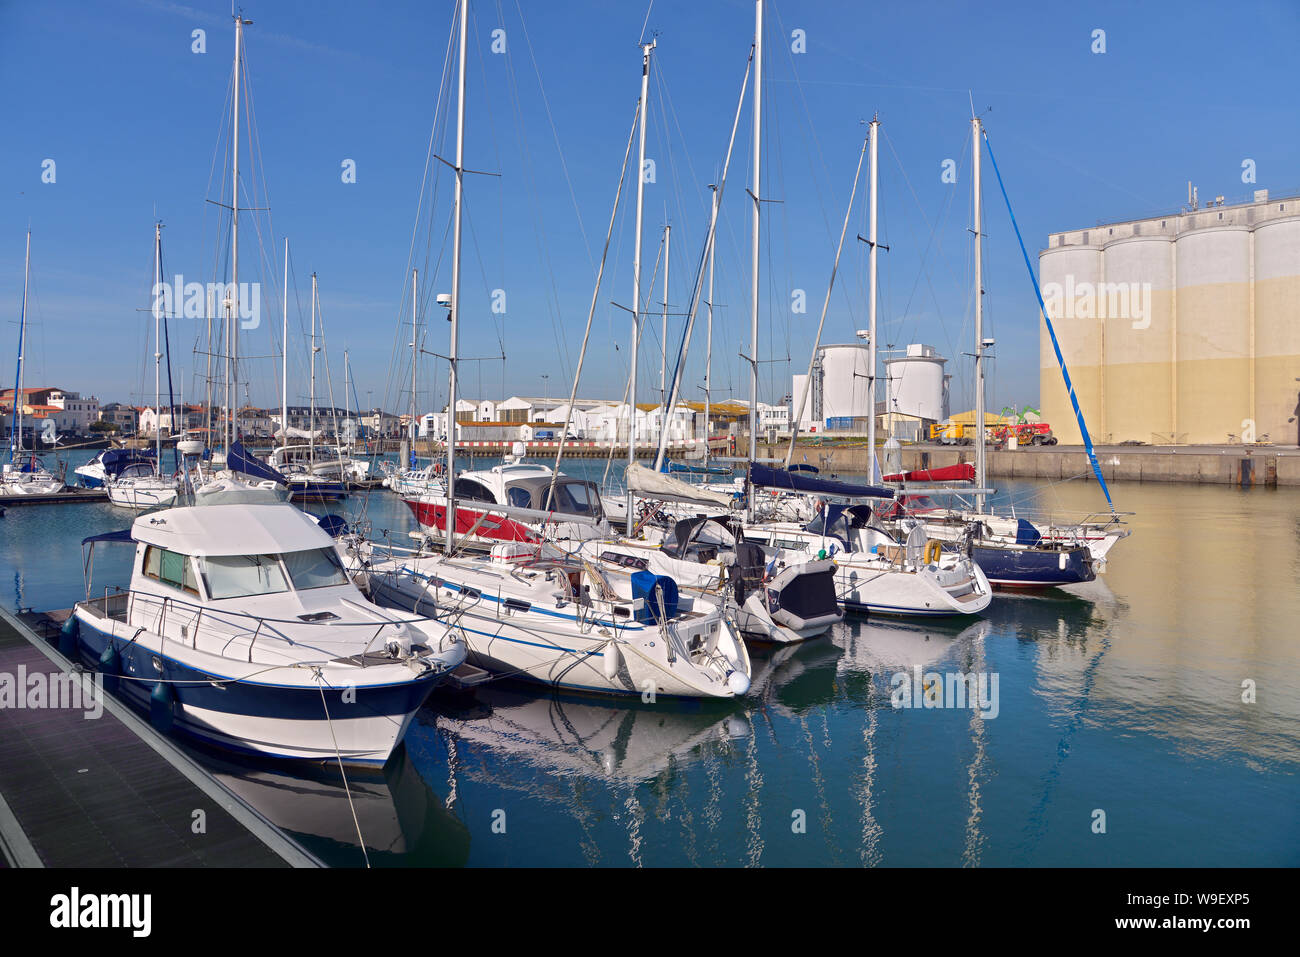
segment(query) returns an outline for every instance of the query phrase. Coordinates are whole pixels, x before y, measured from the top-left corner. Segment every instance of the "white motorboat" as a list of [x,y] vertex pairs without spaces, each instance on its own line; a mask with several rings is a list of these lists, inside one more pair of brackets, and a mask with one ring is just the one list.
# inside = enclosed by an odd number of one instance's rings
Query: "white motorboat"
[[83,662],[99,667],[128,701],[148,707],[155,721],[219,746],[267,757],[383,765],[431,689],[465,659],[466,647],[445,625],[421,616],[398,615],[370,603],[345,573],[331,539],[313,519],[287,503],[242,503],[176,507],[137,518],[130,531],[91,537],[85,542],[132,542],[135,550],[129,589],[76,604],[74,633]]

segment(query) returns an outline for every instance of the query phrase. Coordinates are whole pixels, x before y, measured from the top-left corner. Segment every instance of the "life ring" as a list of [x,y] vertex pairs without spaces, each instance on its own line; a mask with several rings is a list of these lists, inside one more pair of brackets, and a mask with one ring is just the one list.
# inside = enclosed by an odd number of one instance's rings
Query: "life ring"
[[940,541],[936,540],[927,540],[924,550],[923,556],[925,564],[936,564],[940,561],[942,553],[942,545]]

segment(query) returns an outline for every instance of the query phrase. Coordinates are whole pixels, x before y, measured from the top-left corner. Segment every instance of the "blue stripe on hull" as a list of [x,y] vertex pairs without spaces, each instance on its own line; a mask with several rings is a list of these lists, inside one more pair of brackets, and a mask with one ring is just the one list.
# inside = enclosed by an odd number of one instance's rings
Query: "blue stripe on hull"
[[[234,680],[219,688],[210,682],[213,677],[172,658],[100,631],[79,619],[79,650],[84,664],[98,671],[100,657],[111,638],[122,658],[120,695],[148,709],[151,690],[160,679],[172,682],[176,700],[183,706],[242,716],[325,722],[325,711],[318,686],[296,687]],[[332,718],[385,717],[400,721],[419,708],[441,676],[431,674],[408,682],[355,688],[355,702],[342,703],[343,687],[325,688],[325,698]],[[184,724],[200,737],[210,737],[185,719],[183,707],[176,714],[177,727]],[[152,662],[156,656],[164,667],[160,674]]]

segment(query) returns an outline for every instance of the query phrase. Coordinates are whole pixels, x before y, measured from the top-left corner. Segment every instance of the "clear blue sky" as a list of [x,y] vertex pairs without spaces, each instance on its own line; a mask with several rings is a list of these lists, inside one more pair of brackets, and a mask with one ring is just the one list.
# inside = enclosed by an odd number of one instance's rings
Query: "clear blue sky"
[[[1190,178],[1205,197],[1300,187],[1300,137],[1294,52],[1300,44],[1300,7],[1290,2],[1223,4],[878,3],[768,2],[764,197],[763,292],[764,397],[778,400],[805,367],[862,138],[873,112],[884,122],[881,165],[881,343],[931,342],[953,361],[955,410],[970,404],[969,121],[971,102],[982,111],[1032,255],[1053,231],[1178,208]],[[166,271],[204,282],[225,271],[221,195],[233,37],[228,1],[0,2],[0,80],[6,92],[0,166],[0,379],[10,384],[21,296],[24,229],[34,230],[28,380],[126,401],[152,389],[149,305],[154,211],[163,221]],[[244,215],[241,278],[264,282],[264,328],[248,333],[241,352],[264,357],[278,350],[280,249],[285,235],[292,241],[291,402],[306,396],[304,328],[311,272],[318,271],[335,399],[341,405],[342,349],[348,348],[361,402],[404,409],[407,263],[454,5],[450,0],[366,4],[256,0],[243,6],[260,163],[254,173],[272,212]],[[638,44],[648,3],[472,0],[467,168],[501,175],[468,177],[463,355],[508,357],[462,367],[462,395],[567,394],[639,85]],[[753,28],[752,2],[654,0],[648,30],[658,32],[648,154],[657,161],[657,181],[647,187],[645,276],[648,283],[664,221],[673,224],[669,302],[683,311],[707,223],[708,191],[722,158]],[[989,404],[1037,402],[1039,329],[1033,295],[986,159],[986,310],[998,343]],[[750,119],[746,103],[719,233],[714,395],[746,395],[748,379],[736,355],[748,346]],[[628,315],[611,305],[631,297],[630,176],[579,394],[619,396],[627,379]],[[425,300],[449,289],[449,174],[437,169],[415,246]],[[865,246],[854,242],[844,258],[824,338],[842,342],[865,323]],[[172,361],[195,397],[196,322],[175,321]],[[658,398],[659,319],[642,340],[641,400]],[[251,361],[252,401],[276,402],[278,360]],[[445,396],[445,369],[428,358],[421,373],[421,407]],[[693,343],[686,394],[701,396],[703,325]],[[426,349],[445,353],[447,325],[432,305]],[[861,191],[849,237],[867,230]],[[506,290],[505,317],[490,312],[492,289]],[[806,290],[807,313],[791,314],[792,289]],[[452,157],[451,125],[438,134],[436,151]],[[206,30],[206,54],[191,52],[193,29]],[[1257,183],[1242,183],[1242,160],[1255,160]],[[357,183],[340,181],[345,159],[356,161]],[[493,30],[505,29],[506,53],[491,52]],[[947,159],[956,160],[957,184],[940,180]],[[54,159],[56,182],[42,183],[43,160]],[[804,30],[806,53],[791,51],[793,31]],[[1095,29],[1105,30],[1105,53],[1093,53]]]

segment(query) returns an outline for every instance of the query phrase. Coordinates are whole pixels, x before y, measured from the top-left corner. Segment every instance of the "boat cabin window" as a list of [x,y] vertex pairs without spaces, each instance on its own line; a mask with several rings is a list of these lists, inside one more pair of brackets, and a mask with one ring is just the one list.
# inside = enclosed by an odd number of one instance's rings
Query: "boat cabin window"
[[143,572],[145,576],[186,592],[195,596],[199,595],[193,564],[186,555],[154,546],[147,546],[144,559]]
[[532,508],[532,501],[530,493],[525,487],[512,487],[507,490],[507,496],[508,504],[515,507],[526,508]]
[[457,478],[454,483],[455,497],[464,501],[480,501],[498,505],[492,492],[480,483],[469,479]]
[[284,565],[295,590],[302,590],[347,584],[349,580],[346,575],[336,552],[333,547],[327,547],[283,554]]
[[214,600],[254,596],[288,591],[288,585],[277,554],[240,556],[210,556],[203,559],[203,575],[209,597]]
[[594,487],[585,482],[562,482],[557,484],[552,495],[544,506],[544,510],[584,516],[601,517],[600,499]]

